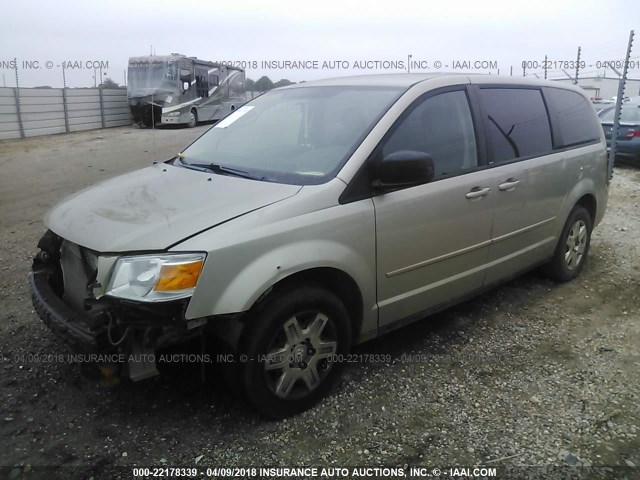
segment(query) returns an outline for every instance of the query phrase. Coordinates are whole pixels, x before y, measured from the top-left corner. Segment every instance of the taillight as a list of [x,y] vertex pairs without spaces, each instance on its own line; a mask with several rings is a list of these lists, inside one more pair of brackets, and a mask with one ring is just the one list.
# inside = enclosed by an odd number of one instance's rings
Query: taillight
[[627,132],[626,137],[640,137],[640,130],[631,130]]

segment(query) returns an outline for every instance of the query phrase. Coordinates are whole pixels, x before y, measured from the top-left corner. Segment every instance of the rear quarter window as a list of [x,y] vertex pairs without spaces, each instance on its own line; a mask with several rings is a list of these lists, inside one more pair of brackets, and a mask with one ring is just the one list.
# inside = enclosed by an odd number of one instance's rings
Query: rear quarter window
[[596,119],[592,108],[587,100],[581,95],[573,91],[556,88],[549,88],[545,90],[545,95],[550,107],[555,112],[554,123],[554,127],[559,133],[556,143],[558,148],[564,148],[589,143],[600,140],[600,134],[601,128]]

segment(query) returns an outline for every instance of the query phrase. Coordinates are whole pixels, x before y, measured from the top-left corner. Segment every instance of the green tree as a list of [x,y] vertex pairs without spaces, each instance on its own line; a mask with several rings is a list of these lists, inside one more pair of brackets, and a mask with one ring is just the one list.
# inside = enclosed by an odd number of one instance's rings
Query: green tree
[[274,88],[276,88],[291,85],[295,84],[295,82],[293,82],[287,79],[282,79],[280,80],[274,84]]
[[246,78],[245,83],[246,91],[255,91],[255,82],[254,80],[250,78]]
[[100,88],[115,89],[120,88],[119,84],[111,79],[112,78],[106,77],[100,86]]
[[263,76],[255,82],[255,91],[264,92],[265,92],[274,88],[273,82],[267,76]]

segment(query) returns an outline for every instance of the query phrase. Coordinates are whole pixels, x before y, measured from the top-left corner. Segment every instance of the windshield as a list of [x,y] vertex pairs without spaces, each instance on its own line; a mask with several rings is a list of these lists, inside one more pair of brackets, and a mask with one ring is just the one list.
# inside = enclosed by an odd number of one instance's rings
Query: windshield
[[159,60],[151,61],[130,61],[128,71],[128,96],[133,97],[144,96],[166,91],[170,92],[176,89],[177,73],[175,63]]
[[[640,123],[640,108],[637,106],[623,106],[621,109],[621,116],[620,121],[623,123]],[[605,112],[601,113],[601,122],[606,123],[614,123],[615,108],[611,108]]]
[[324,183],[334,176],[380,118],[404,90],[399,88],[365,87],[344,87],[306,87],[271,91],[254,100],[227,116],[187,148],[183,153],[183,162],[194,164],[215,164],[244,171],[256,177],[269,181],[302,185]]

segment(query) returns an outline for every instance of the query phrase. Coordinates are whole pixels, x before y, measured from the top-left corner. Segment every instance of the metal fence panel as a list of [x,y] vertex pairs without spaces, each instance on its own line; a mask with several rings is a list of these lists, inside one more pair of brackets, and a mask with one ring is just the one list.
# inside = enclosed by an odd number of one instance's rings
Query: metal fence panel
[[131,121],[126,92],[122,89],[79,88],[72,89],[46,88],[20,88],[17,92],[15,88],[0,87],[0,140],[5,139],[62,133],[74,131],[129,125]]
[[15,93],[13,88],[0,87],[0,139],[6,139],[19,138],[21,137]]

